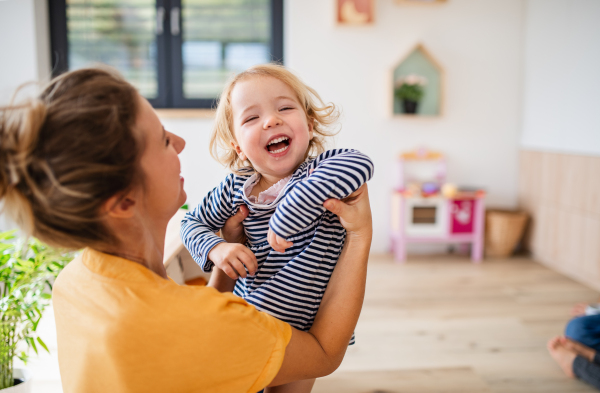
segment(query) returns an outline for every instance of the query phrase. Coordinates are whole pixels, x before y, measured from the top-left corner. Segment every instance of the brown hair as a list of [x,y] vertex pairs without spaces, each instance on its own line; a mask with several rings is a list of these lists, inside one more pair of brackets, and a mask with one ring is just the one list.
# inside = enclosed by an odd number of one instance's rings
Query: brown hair
[[306,154],[308,156],[315,156],[325,151],[324,138],[335,135],[337,131],[328,129],[338,120],[339,113],[333,103],[325,104],[315,90],[305,84],[295,75],[283,66],[276,64],[263,64],[254,66],[234,76],[226,85],[220,97],[216,111],[215,125],[212,131],[209,148],[212,156],[235,173],[239,173],[240,168],[253,165],[247,160],[242,161],[230,143],[236,141],[233,125],[231,98],[231,94],[236,84],[241,81],[253,77],[273,77],[287,84],[295,93],[305,112],[308,121],[313,123],[314,138],[310,141]]
[[139,96],[135,88],[123,79],[114,69],[85,69],[69,72],[52,80],[39,97],[22,104],[0,108],[0,197],[4,202],[3,210],[25,231],[52,245],[74,249],[116,242],[115,238],[102,223],[101,206],[111,197],[130,188],[139,175],[139,160],[142,140],[134,134],[134,126],[138,112]]

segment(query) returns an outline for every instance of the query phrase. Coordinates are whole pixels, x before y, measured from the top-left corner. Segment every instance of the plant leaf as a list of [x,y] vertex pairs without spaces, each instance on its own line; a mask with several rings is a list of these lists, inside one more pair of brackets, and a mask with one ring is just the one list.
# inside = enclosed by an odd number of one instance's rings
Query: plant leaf
[[41,338],[39,337],[37,337],[37,340],[40,345],[49,353],[50,353],[50,352],[48,348]]
[[[38,353],[38,344],[48,352],[46,344],[35,333],[46,307],[50,304],[52,285],[55,279],[62,270],[74,257],[73,253],[47,246],[34,238],[21,238],[15,237],[16,231],[0,232],[0,316],[4,324],[0,330],[0,363],[7,363],[2,359],[13,356],[20,358],[23,362],[27,361],[30,348]],[[27,344],[27,350],[19,352],[15,350],[23,342]]]

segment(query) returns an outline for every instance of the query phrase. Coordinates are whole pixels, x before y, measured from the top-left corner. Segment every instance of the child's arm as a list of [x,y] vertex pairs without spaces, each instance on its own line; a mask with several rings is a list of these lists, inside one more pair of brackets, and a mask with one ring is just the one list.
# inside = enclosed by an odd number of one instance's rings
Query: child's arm
[[248,248],[241,244],[228,243],[214,233],[220,230],[228,219],[235,214],[231,196],[233,192],[234,180],[234,174],[227,177],[222,183],[210,192],[194,210],[186,214],[182,221],[181,236],[185,246],[189,250],[192,257],[205,272],[210,272],[215,264],[230,277],[236,280],[239,276],[246,277],[246,267],[251,274],[255,274],[257,267],[256,259],[254,255]]
[[297,183],[294,187],[279,204],[269,223],[270,229],[273,233],[281,238],[286,239],[298,233],[310,224],[326,210],[322,205],[329,198],[342,199],[350,195],[362,185],[372,178],[374,169],[373,163],[369,157],[355,150],[347,149],[337,149],[328,151],[320,155],[307,170],[315,169],[307,178]]

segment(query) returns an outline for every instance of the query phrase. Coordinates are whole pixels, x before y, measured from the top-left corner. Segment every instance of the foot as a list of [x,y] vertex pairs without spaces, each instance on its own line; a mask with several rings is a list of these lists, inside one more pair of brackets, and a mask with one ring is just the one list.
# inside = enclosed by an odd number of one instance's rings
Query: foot
[[552,357],[557,363],[565,374],[570,378],[574,378],[572,367],[574,360],[577,355],[573,350],[567,349],[563,343],[562,337],[558,336],[548,341],[547,347]]
[[562,343],[565,348],[572,351],[588,360],[593,363],[596,352],[595,350],[584,345],[576,341],[567,338],[563,338]]

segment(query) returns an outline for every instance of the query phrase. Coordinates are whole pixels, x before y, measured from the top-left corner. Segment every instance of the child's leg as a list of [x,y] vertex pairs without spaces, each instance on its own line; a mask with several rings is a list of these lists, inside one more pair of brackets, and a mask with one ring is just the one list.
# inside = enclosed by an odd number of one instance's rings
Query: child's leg
[[265,389],[265,393],[310,393],[314,384],[317,379],[309,379],[297,381],[282,385],[274,387],[270,387]]
[[575,318],[570,321],[565,328],[565,335],[572,340],[579,342],[597,351],[600,351],[600,315],[591,315],[589,316],[584,316]]

